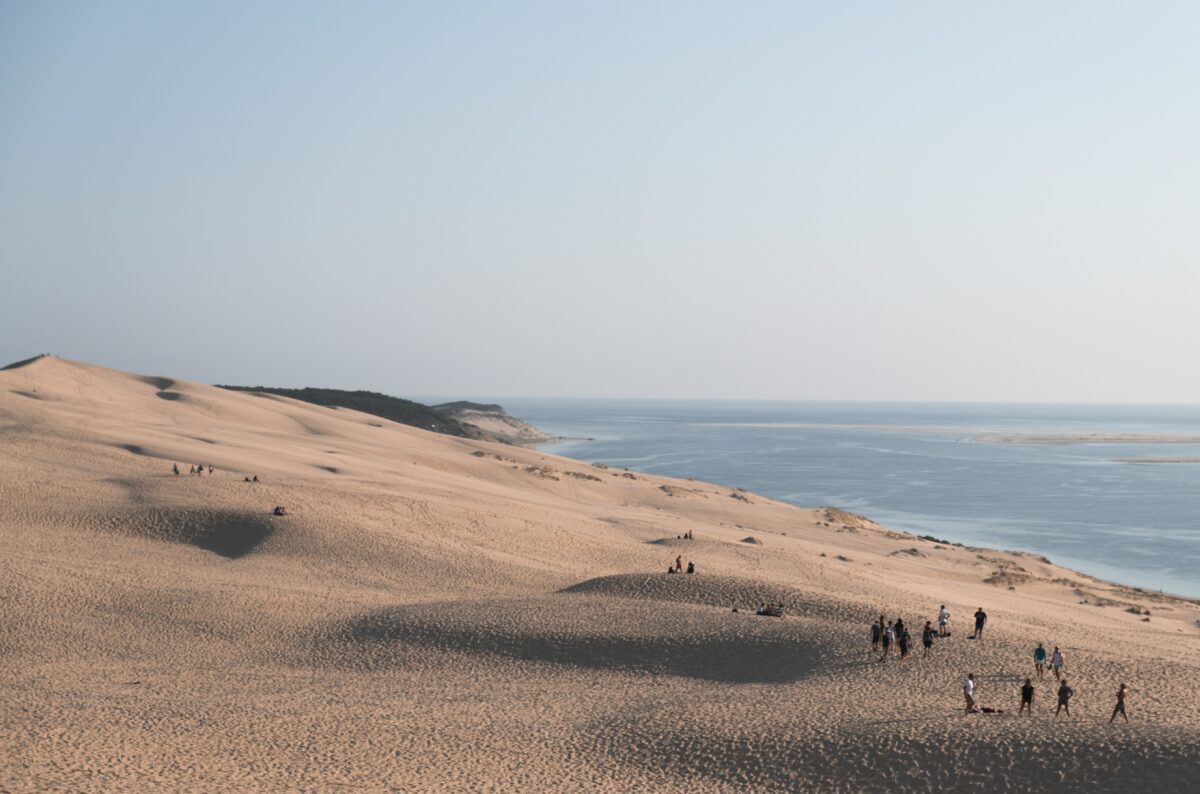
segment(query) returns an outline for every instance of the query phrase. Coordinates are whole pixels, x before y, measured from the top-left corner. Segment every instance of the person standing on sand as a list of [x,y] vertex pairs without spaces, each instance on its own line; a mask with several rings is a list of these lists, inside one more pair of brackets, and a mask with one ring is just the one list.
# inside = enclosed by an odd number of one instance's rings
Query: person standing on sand
[[873,655],[879,651],[879,647],[883,631],[883,616],[880,616],[879,622],[873,622],[871,626],[871,651]]
[[676,558],[675,564],[675,568],[677,572],[682,572],[683,568],[681,555]]
[[1032,705],[1035,688],[1032,683],[1030,678],[1026,677],[1024,685],[1021,688],[1021,704],[1019,710],[1018,715],[1027,710],[1030,715],[1032,714]]
[[922,632],[922,641],[924,649],[923,659],[929,656],[935,635],[935,632],[931,621],[927,621]]
[[1056,646],[1051,658],[1051,668],[1057,681],[1061,678],[1060,673],[1065,663],[1064,656],[1058,647]]
[[975,702],[973,696],[975,683],[973,673],[970,673],[963,682],[963,692],[965,700],[965,714],[971,714],[975,706]]
[[[906,627],[898,630],[899,635],[898,640],[901,661],[908,656],[910,641],[910,634]],[[898,621],[896,625],[900,626],[900,621]]]
[[1035,669],[1040,679],[1043,677],[1046,658],[1046,652],[1041,642],[1039,643],[1034,653]]
[[1117,701],[1110,719],[1110,725],[1114,720],[1118,713],[1123,717],[1126,723],[1129,723],[1128,718],[1126,713],[1125,702],[1127,691],[1126,684],[1121,683],[1117,695]]
[[981,639],[984,626],[988,617],[981,606],[974,615],[975,621],[975,632],[972,638]]
[[879,660],[881,663],[885,662],[890,653],[891,646],[895,637],[895,631],[892,622],[889,621],[882,635],[882,654]]
[[180,471],[177,463],[173,463],[172,467],[173,473],[176,477],[180,475]]
[[1066,716],[1070,717],[1069,702],[1075,691],[1069,687],[1066,679],[1063,679],[1057,693],[1058,695],[1058,704],[1056,709],[1055,716],[1057,719],[1059,712],[1065,709]]
[[939,632],[939,636],[943,638],[947,636],[948,632],[947,626],[950,614],[944,604],[940,607],[938,618]]

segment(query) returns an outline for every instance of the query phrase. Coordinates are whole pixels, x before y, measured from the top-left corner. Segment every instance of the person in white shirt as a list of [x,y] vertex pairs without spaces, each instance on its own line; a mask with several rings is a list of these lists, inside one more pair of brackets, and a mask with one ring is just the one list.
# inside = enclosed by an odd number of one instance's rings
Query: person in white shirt
[[939,634],[940,637],[945,637],[947,633],[947,626],[949,617],[949,613],[945,605],[943,604],[940,609],[938,616]]
[[1058,647],[1056,646],[1051,658],[1051,667],[1057,681],[1061,678],[1060,674],[1065,662],[1064,656]]
[[971,714],[975,706],[975,702],[973,697],[974,689],[974,678],[973,673],[967,676],[963,682],[963,691],[965,699],[965,713]]

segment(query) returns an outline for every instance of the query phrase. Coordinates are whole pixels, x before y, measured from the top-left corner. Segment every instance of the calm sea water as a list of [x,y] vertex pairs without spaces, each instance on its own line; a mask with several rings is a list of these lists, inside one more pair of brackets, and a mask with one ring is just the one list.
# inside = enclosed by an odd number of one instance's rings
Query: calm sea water
[[[592,440],[563,442],[544,448],[556,454],[656,474],[695,478],[740,487],[803,506],[831,505],[860,513],[891,527],[969,544],[1037,552],[1055,562],[1114,581],[1200,598],[1200,463],[1128,464],[1115,459],[1142,456],[1200,457],[1200,444],[992,444],[974,439],[982,432],[1090,433],[1095,432],[1200,432],[1200,406],[1055,406],[677,401],[508,400],[501,401],[510,412],[548,431]],[[904,433],[849,425],[881,425],[906,428]]]

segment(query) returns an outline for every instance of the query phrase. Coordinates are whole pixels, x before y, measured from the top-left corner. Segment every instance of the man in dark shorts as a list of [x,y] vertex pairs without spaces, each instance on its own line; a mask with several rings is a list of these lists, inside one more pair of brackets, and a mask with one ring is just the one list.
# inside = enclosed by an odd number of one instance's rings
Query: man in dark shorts
[[1067,716],[1070,717],[1069,706],[1069,701],[1075,692],[1068,685],[1067,679],[1063,679],[1058,691],[1058,705],[1054,716],[1057,717],[1060,711],[1065,710]]
[[975,621],[975,631],[973,638],[978,639],[982,638],[982,631],[987,620],[987,616],[981,606],[974,615]]
[[927,621],[922,633],[922,641],[924,648],[923,658],[928,658],[936,634],[931,621]]
[[1039,642],[1034,654],[1035,669],[1040,679],[1044,675],[1044,671],[1046,659],[1046,651],[1041,642],[1040,644]]
[[1035,689],[1031,682],[1031,678],[1026,678],[1024,684],[1021,688],[1021,703],[1018,715],[1027,710],[1030,715],[1032,714],[1032,703]]
[[883,630],[883,616],[881,616],[879,621],[872,624],[871,629],[871,634],[872,654],[878,652]]
[[1117,701],[1110,719],[1110,725],[1114,720],[1118,713],[1122,716],[1127,724],[1128,720],[1125,707],[1125,700],[1127,692],[1126,684],[1122,683],[1117,693]]

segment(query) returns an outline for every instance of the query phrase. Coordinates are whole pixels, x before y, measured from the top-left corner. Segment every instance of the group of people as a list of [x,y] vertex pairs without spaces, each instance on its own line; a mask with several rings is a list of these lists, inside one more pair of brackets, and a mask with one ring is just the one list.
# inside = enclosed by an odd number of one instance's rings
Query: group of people
[[[684,572],[682,557],[681,555],[676,558],[674,563],[668,567],[667,573],[670,574],[680,573]],[[693,574],[696,572],[694,562],[690,561],[687,563],[686,574]]]
[[[878,662],[885,663],[892,653],[892,649],[896,648],[901,660],[907,657],[912,646],[911,636],[901,617],[897,617],[895,621],[885,621],[885,616],[880,615],[879,620],[871,625],[872,654],[879,652],[882,645],[882,651]],[[927,658],[930,654],[934,641],[937,636],[931,621],[926,621],[922,630],[921,639],[924,650],[922,658]]]
[[694,539],[693,531],[689,530],[680,535],[677,535],[677,539],[683,539],[690,540]]
[[[1056,719],[1061,712],[1070,718],[1070,701],[1076,692],[1065,678],[1060,678],[1057,690],[1057,705],[1054,715]],[[975,682],[973,673],[968,675],[963,682],[963,690],[965,701],[965,712],[969,714],[990,711],[987,709],[981,709],[974,701]],[[1020,690],[1021,700],[1018,715],[1026,713],[1031,715],[1035,692],[1035,687],[1031,678],[1027,676]],[[1116,703],[1110,717],[1110,725],[1119,713],[1128,724],[1125,701],[1129,690],[1125,683],[1121,683],[1116,694]]]
[[755,615],[765,616],[780,617],[784,617],[784,607],[783,603],[770,603],[762,602],[756,611]]
[[[937,636],[942,638],[951,636],[949,625],[950,614],[945,604],[942,604],[939,609],[937,620],[938,624]],[[983,633],[988,617],[982,606],[980,606],[974,615],[974,631],[970,638],[973,639],[982,639]]]
[[[1065,677],[1065,655],[1057,645],[1049,655],[1043,644],[1038,643],[1033,655],[1036,674],[1039,679],[1043,677],[1049,660],[1049,667],[1058,683],[1056,717],[1061,713],[1070,716],[1070,702],[1075,693]],[[909,633],[901,618],[887,622],[882,614],[871,627],[872,654],[883,649],[878,661],[884,662],[889,658],[893,647],[897,647],[901,660],[908,655],[911,643]],[[924,656],[928,657],[935,638],[950,637],[949,612],[944,604],[939,609],[937,620],[938,626],[935,632],[931,621],[926,621],[922,634]],[[1003,713],[1002,709],[979,707],[975,701],[975,678],[973,673],[967,675],[962,684],[966,713]],[[1031,713],[1035,690],[1031,676],[1025,680],[1020,690],[1021,703],[1018,714]],[[1125,704],[1128,688],[1123,682],[1116,693],[1117,701],[1110,718],[1111,724],[1119,713],[1128,723]],[[988,616],[980,606],[974,615],[974,631],[970,639],[982,639]]]
[[[205,466],[201,464],[190,466],[189,471],[189,475],[202,476],[205,472]],[[172,465],[173,475],[178,476],[182,473],[177,463],[173,463]],[[207,473],[211,475],[214,473],[214,469],[210,464],[207,468]]]

